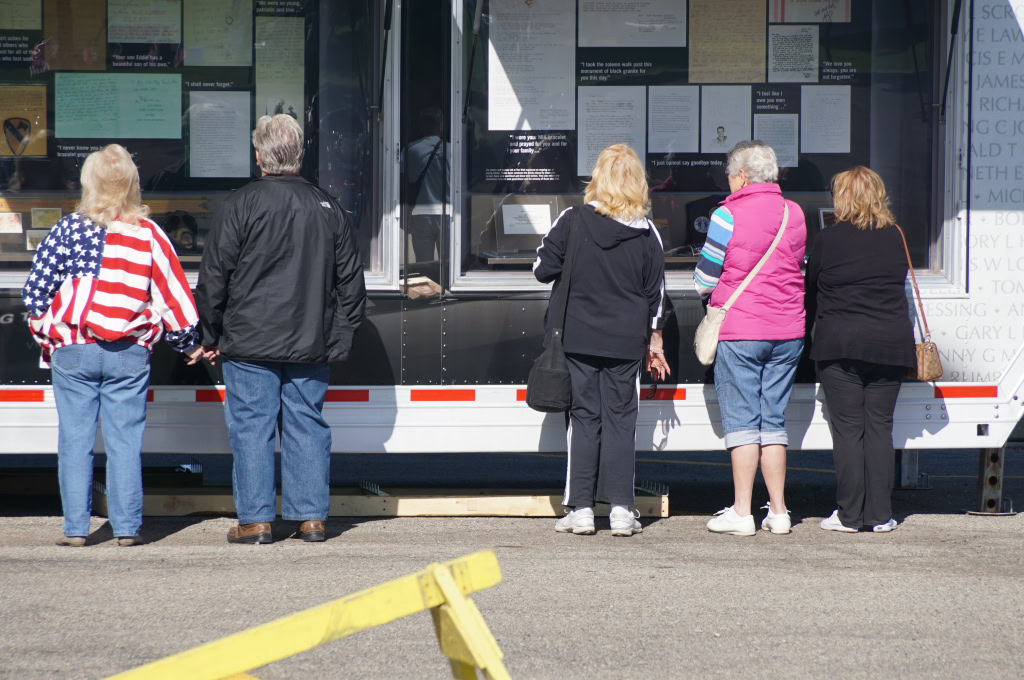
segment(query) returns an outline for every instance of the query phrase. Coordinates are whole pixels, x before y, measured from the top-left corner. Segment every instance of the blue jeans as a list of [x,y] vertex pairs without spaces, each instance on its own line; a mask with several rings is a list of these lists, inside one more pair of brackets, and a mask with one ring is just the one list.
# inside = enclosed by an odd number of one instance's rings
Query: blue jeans
[[286,520],[326,520],[329,509],[329,476],[331,431],[322,414],[329,378],[329,366],[325,364],[309,364],[224,360],[223,371],[226,390],[225,417],[233,454],[233,484],[234,500],[239,524],[274,521],[276,501],[274,455],[276,430],[280,430],[282,462],[282,517]]
[[58,473],[64,518],[63,532],[67,536],[88,536],[91,512],[94,444],[96,439],[98,417],[102,419],[107,460],[106,477],[108,512],[114,535],[120,537],[136,536],[141,525],[143,493],[141,467],[141,450],[146,418],[146,404],[150,373],[150,354],[147,348],[128,342],[103,342],[69,345],[56,350],[52,358],[52,381],[59,422],[58,457]]
[[716,386],[727,450],[745,444],[775,445],[788,445],[788,437],[785,427],[785,410],[790,397],[803,346],[803,338],[778,341],[723,341],[719,343],[714,368]]

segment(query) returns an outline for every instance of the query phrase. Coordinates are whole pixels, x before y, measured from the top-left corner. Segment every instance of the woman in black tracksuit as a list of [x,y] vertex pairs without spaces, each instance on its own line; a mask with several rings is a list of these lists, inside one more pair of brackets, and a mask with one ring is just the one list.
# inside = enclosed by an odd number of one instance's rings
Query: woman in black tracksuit
[[[593,507],[596,501],[611,504],[610,522],[613,535],[629,536],[642,530],[631,509],[633,497],[636,422],[639,404],[639,376],[642,362],[661,377],[669,374],[662,347],[661,329],[664,323],[664,255],[660,238],[646,215],[648,208],[648,188],[644,168],[634,151],[625,144],[615,144],[601,152],[581,206],[562,212],[541,244],[534,267],[535,277],[542,282],[559,281],[572,227],[575,245],[563,339],[569,366],[572,396],[569,414],[567,479],[563,504],[573,510],[556,524],[556,532],[592,535],[595,531]],[[549,336],[552,319],[546,321]]]

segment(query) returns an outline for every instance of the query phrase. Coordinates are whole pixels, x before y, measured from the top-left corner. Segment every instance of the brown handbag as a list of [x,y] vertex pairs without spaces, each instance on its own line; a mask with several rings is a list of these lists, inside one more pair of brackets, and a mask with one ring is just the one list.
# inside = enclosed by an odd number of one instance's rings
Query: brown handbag
[[915,345],[916,363],[916,368],[908,369],[906,379],[928,382],[939,380],[943,375],[943,370],[938,350],[931,337],[912,263],[904,234],[899,226],[894,224],[895,228],[899,231],[906,255],[914,292],[925,334],[924,341]]

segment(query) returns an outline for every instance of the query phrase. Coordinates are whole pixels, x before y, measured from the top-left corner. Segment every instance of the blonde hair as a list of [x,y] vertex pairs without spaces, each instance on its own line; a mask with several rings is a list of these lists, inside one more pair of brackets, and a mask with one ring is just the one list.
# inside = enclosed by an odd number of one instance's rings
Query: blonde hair
[[868,167],[858,166],[852,169],[835,175],[832,180],[832,190],[835,222],[850,222],[860,229],[875,229],[885,227],[895,223],[895,218],[890,209],[889,201],[882,178]]
[[252,133],[252,141],[255,149],[259,156],[259,164],[261,169],[268,174],[297,174],[301,168],[303,152],[303,130],[296,120],[288,114],[277,114],[273,116],[263,116],[258,119],[256,126]]
[[88,155],[82,167],[80,181],[82,188],[82,196],[76,208],[77,212],[105,227],[117,220],[130,225],[138,225],[139,220],[148,216],[150,212],[149,207],[141,204],[141,190],[138,170],[127,150],[119,144],[111,144]]
[[632,221],[646,215],[649,209],[648,184],[644,167],[634,150],[625,143],[610,145],[601,152],[593,170],[592,177],[585,190],[584,199],[586,203],[595,203],[596,212],[625,221]]

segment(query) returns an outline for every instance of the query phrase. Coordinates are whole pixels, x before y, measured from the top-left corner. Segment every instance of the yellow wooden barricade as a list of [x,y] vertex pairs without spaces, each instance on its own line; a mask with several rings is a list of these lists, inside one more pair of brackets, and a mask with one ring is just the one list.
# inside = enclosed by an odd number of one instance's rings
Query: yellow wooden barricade
[[510,678],[501,660],[503,655],[476,606],[466,595],[495,585],[502,580],[496,556],[492,551],[482,551],[442,564],[433,564],[421,571],[369,589],[287,616],[113,676],[107,680],[220,680],[250,678],[246,672],[360,631],[430,609],[442,653],[449,658],[454,677],[463,680],[477,677],[476,668],[482,669],[487,678],[496,680]]

